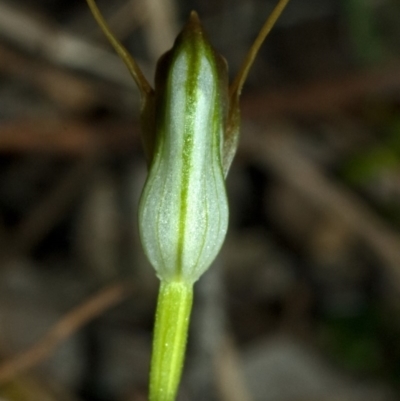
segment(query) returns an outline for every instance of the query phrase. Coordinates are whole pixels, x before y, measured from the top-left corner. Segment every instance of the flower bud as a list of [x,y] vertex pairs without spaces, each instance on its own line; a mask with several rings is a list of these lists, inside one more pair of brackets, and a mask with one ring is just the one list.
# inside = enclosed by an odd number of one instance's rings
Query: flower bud
[[181,281],[193,284],[210,265],[220,250],[226,234],[228,223],[228,207],[222,163],[223,136],[225,127],[228,84],[226,62],[215,53],[205,36],[196,14],[192,13],[188,23],[177,39],[172,49],[163,56],[157,67],[155,92],[156,140],[147,180],[141,197],[139,209],[139,226],[142,243],[146,254],[161,280],[168,282]]

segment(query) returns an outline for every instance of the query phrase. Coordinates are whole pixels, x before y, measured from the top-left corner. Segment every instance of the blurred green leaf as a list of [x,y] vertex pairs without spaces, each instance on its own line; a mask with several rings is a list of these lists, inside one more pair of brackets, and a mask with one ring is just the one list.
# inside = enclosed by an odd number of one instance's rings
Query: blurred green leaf
[[369,0],[345,0],[342,2],[347,19],[347,21],[350,37],[355,50],[357,59],[362,63],[367,65],[376,63],[382,60],[385,56],[385,50],[376,28],[376,18],[375,8],[373,2]]
[[400,154],[397,153],[395,148],[385,145],[381,145],[377,147],[354,156],[344,165],[342,170],[344,179],[350,183],[359,186],[368,184],[374,179],[378,178],[383,174],[393,171],[400,167]]
[[353,316],[329,316],[322,320],[322,325],[320,333],[322,342],[326,350],[338,364],[356,373],[376,373],[382,370],[384,358],[383,350],[378,333],[378,320],[375,311],[371,308],[367,308],[358,314]]

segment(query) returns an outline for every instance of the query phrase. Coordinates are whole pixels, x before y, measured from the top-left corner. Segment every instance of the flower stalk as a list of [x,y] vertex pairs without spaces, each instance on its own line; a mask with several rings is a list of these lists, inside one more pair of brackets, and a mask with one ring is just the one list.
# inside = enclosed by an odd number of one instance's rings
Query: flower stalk
[[161,282],[158,299],[154,332],[150,377],[150,388],[149,401],[171,401],[175,400],[176,395],[181,375],[186,347],[188,329],[192,305],[193,293],[193,286],[180,282],[173,282],[171,283]]

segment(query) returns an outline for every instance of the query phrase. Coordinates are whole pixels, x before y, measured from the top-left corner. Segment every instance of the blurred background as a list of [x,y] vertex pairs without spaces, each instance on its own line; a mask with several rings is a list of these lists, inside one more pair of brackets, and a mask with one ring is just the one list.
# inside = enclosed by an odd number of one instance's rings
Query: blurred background
[[[292,0],[262,48],[243,91],[241,145],[227,181],[231,211],[230,230],[219,258],[197,285],[188,351],[179,401],[398,401],[400,393],[400,8],[399,0]],[[158,283],[141,250],[137,229],[137,203],[147,173],[139,136],[139,94],[131,78],[98,29],[84,0],[0,0],[0,401],[146,401],[152,327]],[[118,0],[97,2],[115,34],[133,54],[151,83],[157,58],[170,47],[192,8],[198,11],[214,48],[228,59],[232,79],[256,35],[276,0]]]

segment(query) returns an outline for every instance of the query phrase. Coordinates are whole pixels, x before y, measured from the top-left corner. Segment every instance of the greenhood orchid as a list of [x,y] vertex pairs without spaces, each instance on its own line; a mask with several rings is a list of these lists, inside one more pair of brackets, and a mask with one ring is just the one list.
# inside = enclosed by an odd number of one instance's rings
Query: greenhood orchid
[[161,283],[157,308],[150,378],[150,401],[174,401],[177,392],[183,364],[193,293],[193,285],[209,267],[217,255],[224,241],[228,225],[228,205],[225,187],[225,180],[238,145],[240,117],[239,97],[250,68],[262,43],[289,0],[280,0],[262,28],[233,83],[229,86],[226,61],[213,48],[206,36],[196,13],[192,12],[186,25],[177,38],[172,49],[162,56],[157,65],[154,90],[149,84],[135,61],[112,33],[93,0],[86,0],[97,22],[112,45],[127,66],[140,91],[141,97],[141,135],[149,171],[139,204],[139,230],[144,250]]

